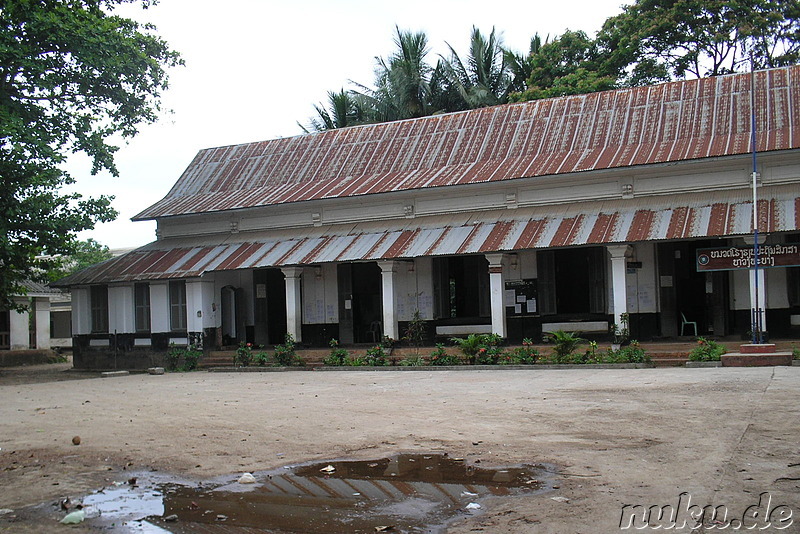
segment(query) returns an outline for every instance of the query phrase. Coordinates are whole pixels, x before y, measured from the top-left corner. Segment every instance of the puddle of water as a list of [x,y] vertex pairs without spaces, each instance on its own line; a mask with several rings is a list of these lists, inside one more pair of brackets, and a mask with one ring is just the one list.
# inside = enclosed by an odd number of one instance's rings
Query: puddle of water
[[369,461],[337,461],[291,466],[278,470],[255,473],[256,484],[239,484],[236,476],[196,485],[140,473],[136,486],[124,485],[103,490],[84,499],[96,525],[120,531],[155,533],[225,532],[306,533],[375,533],[378,527],[389,527],[392,533],[435,533],[452,520],[482,511],[492,499],[525,493],[529,494],[550,489],[553,477],[543,466],[527,465],[489,469],[441,454],[402,454],[393,457]]

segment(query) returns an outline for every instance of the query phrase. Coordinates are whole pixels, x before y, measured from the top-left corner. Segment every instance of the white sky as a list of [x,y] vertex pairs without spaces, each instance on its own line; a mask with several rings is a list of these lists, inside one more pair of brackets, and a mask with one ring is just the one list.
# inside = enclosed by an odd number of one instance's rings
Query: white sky
[[125,5],[120,14],[157,25],[157,33],[181,54],[187,65],[170,70],[170,86],[163,99],[164,108],[173,110],[156,124],[142,128],[140,134],[116,154],[120,177],[116,179],[105,173],[92,177],[87,159],[71,157],[66,169],[78,180],[75,189],[85,196],[115,195],[114,207],[121,213],[118,220],[81,234],[81,239],[91,237],[113,249],[140,246],[155,239],[155,222],[133,222],[129,219],[164,196],[200,149],[301,134],[297,121],[305,124],[313,114],[312,104],[326,101],[327,91],[348,88],[351,79],[372,87],[375,56],[388,56],[394,49],[395,24],[404,30],[426,31],[430,46],[429,63],[435,64],[439,54],[446,54],[446,41],[464,57],[473,24],[488,34],[494,26],[502,34],[506,47],[519,52],[527,52],[532,35],[558,35],[566,29],[584,31],[593,37],[607,17],[620,13],[623,0],[579,0],[503,2],[497,4],[484,0],[293,0],[161,0],[160,4],[147,10]]

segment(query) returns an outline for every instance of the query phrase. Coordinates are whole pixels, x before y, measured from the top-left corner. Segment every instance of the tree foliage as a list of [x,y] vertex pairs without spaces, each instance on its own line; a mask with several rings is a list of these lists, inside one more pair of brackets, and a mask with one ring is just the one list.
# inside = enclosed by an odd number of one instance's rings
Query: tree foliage
[[55,281],[93,265],[112,258],[112,254],[108,247],[91,238],[75,242],[71,256],[62,256],[46,260],[52,265],[46,275],[49,281]]
[[119,174],[114,163],[115,143],[138,134],[139,125],[155,121],[160,110],[160,95],[168,86],[167,68],[181,63],[179,55],[154,33],[153,27],[114,15],[111,10],[122,3],[141,3],[145,9],[154,2],[148,0],[0,0],[0,174],[4,185],[0,200],[2,235],[0,239],[0,307],[13,308],[12,295],[25,292],[19,283],[26,279],[43,280],[49,264],[37,256],[71,255],[77,248],[76,232],[92,228],[96,222],[112,220],[116,215],[108,197],[82,198],[80,194],[62,192],[63,187],[75,181],[59,167],[69,153],[83,153],[91,157],[93,174],[105,169],[115,176]]
[[504,103],[508,101],[508,95],[512,88],[513,77],[507,64],[502,45],[502,40],[497,36],[494,27],[488,37],[484,36],[477,27],[473,27],[471,32],[469,52],[466,60],[462,60],[452,46],[448,42],[451,58],[443,60],[443,65],[447,74],[447,80],[456,90],[467,108],[472,109]]
[[712,76],[750,69],[749,56],[752,51],[756,68],[783,66],[797,63],[800,51],[800,0],[640,0],[624,9],[622,14],[607,19],[597,39],[616,60],[627,66],[627,79],[622,81],[629,85],[692,77]]
[[594,40],[582,31],[573,32],[568,30],[556,39],[539,47],[535,54],[529,57],[530,73],[527,80],[527,88],[511,98],[515,101],[522,101],[574,94],[584,94],[614,88],[621,67],[610,61],[609,55],[599,48]]
[[[582,31],[567,31],[551,40],[535,34],[526,55],[505,49],[495,28],[487,37],[473,26],[467,55],[462,59],[448,43],[450,54],[433,66],[424,62],[429,43],[425,34],[397,31],[398,52],[386,60],[379,59],[375,90],[361,86],[349,96],[361,98],[362,116],[346,125],[380,122],[519,101],[593,92],[623,87],[647,85],[677,79],[718,75],[749,70],[751,52],[755,68],[767,68],[794,64],[800,61],[800,0],[636,0],[619,14],[608,18],[594,39]],[[323,121],[324,129],[339,127],[336,121]]]

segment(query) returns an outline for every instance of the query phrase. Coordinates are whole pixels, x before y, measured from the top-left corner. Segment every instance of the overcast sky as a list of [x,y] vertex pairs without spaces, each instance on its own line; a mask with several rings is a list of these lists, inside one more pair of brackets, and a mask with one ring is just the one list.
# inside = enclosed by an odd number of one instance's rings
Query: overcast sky
[[171,87],[163,97],[164,108],[173,110],[156,124],[142,128],[140,134],[118,152],[119,179],[103,174],[91,177],[89,161],[73,156],[66,167],[78,181],[75,188],[85,196],[115,195],[114,207],[121,213],[117,220],[80,235],[83,239],[91,237],[112,248],[138,247],[155,239],[155,222],[132,223],[129,219],[164,196],[198,151],[203,148],[300,135],[298,121],[305,124],[313,114],[312,104],[324,101],[328,90],[350,88],[349,79],[372,86],[376,55],[385,57],[393,51],[394,28],[426,32],[431,48],[428,61],[434,65],[438,54],[446,54],[446,41],[465,57],[472,25],[488,34],[494,26],[501,33],[506,47],[519,52],[527,52],[532,35],[558,35],[566,29],[584,31],[593,37],[607,17],[620,13],[622,0],[579,0],[503,2],[468,0],[408,0],[388,2],[380,0],[161,0],[160,4],[147,10],[126,5],[120,14],[156,25],[159,35],[181,54],[187,65],[170,70]]

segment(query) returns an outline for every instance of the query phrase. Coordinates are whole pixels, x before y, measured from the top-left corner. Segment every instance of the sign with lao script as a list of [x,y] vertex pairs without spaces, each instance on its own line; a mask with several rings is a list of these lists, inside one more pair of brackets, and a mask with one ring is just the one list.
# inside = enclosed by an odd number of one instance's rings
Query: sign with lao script
[[[746,269],[754,268],[756,260],[755,247],[725,247],[723,248],[712,248],[698,249],[696,255],[697,271],[712,271]],[[758,267],[763,268],[800,266],[800,245],[791,243],[789,244],[764,244],[758,246]]]

